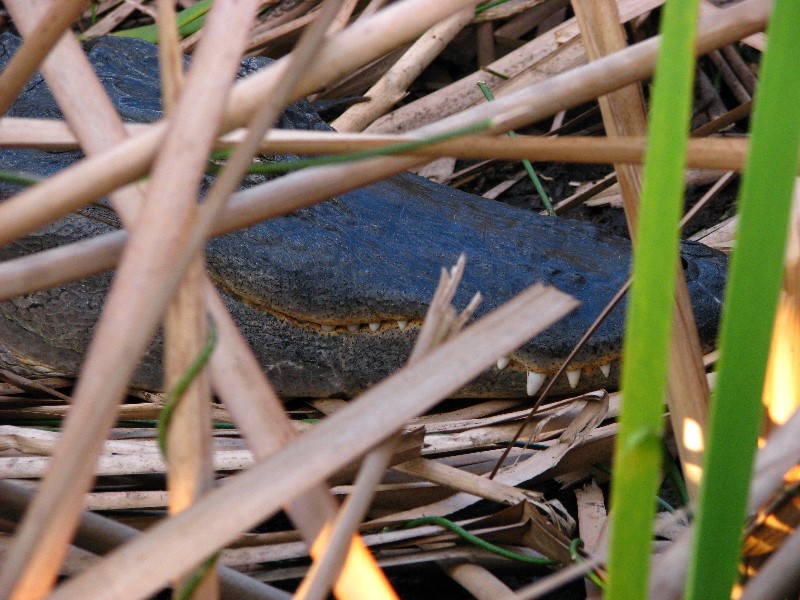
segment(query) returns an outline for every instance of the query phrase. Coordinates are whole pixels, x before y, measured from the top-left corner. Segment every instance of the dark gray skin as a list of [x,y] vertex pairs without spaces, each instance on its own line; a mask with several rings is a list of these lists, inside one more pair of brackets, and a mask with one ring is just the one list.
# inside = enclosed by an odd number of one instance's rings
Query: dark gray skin
[[[279,393],[289,396],[352,396],[405,364],[442,269],[455,263],[460,253],[467,255],[467,268],[454,304],[462,308],[477,290],[485,296],[476,318],[495,308],[534,282],[543,281],[581,299],[581,307],[515,352],[504,369],[493,368],[459,393],[464,396],[520,396],[526,393],[526,370],[552,375],[592,321],[628,277],[630,251],[628,241],[607,235],[587,223],[544,217],[442,186],[412,175],[401,175],[318,205],[213,240],[207,247],[208,271]],[[0,364],[24,372],[76,374],[111,277],[103,275],[55,289],[0,303]],[[110,38],[93,44],[88,53],[124,119],[148,123],[160,118],[155,47],[142,42]],[[682,256],[701,338],[706,347],[713,344],[720,315],[726,263],[725,256],[704,246],[685,241]],[[582,373],[577,390],[614,386],[619,368],[625,303],[613,311],[576,358],[572,367]],[[117,222],[112,212],[101,204],[59,221],[0,250],[0,259],[8,259],[114,230]],[[0,169],[50,174],[75,161],[79,154],[35,151],[0,151]],[[61,117],[42,80],[35,79],[11,111],[12,116]],[[135,386],[154,389],[160,387],[159,342],[149,351],[135,377]],[[306,105],[297,105],[285,114],[283,126],[325,128]],[[1,67],[19,42],[8,35],[0,37]],[[251,59],[243,65],[243,74],[264,63]],[[555,393],[570,391],[566,377],[555,386]],[[16,188],[0,186],[0,197],[9,197]],[[610,376],[604,376],[599,365],[610,365]]]

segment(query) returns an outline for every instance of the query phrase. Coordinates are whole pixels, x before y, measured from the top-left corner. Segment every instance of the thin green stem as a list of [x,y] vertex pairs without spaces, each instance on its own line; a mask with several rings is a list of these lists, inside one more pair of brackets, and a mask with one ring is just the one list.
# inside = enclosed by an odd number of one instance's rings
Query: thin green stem
[[[484,131],[492,127],[494,123],[490,118],[474,124],[458,128],[422,139],[394,144],[382,148],[318,157],[266,163],[253,163],[248,169],[249,174],[276,175],[299,170],[306,168],[333,164],[337,164],[369,159],[384,156],[398,154],[477,132]],[[230,151],[224,150],[213,153],[212,158],[216,160],[230,156]],[[213,164],[206,170],[211,173],[219,172],[221,166]]]
[[158,418],[158,444],[163,455],[167,457],[167,433],[172,415],[185,391],[204,366],[210,357],[215,347],[217,339],[217,330],[211,321],[206,343],[192,363],[168,393],[167,398]]
[[[552,203],[545,189],[532,166],[531,162],[523,158],[522,163],[538,194],[549,215],[554,217],[555,214]],[[479,81],[477,84],[488,101],[494,101],[493,94],[485,82]],[[517,134],[512,130],[507,133],[508,137],[515,138]]]
[[40,182],[44,179],[37,175],[20,172],[15,172],[3,170],[0,170],[0,181],[1,181],[11,184],[25,186],[31,186]]
[[[177,13],[176,18],[176,26],[181,37],[185,37],[199,30],[204,25],[206,13],[210,10],[211,4],[211,0],[200,0],[200,1],[185,9]],[[113,32],[110,35],[121,37],[128,37],[141,39],[153,43],[158,43],[158,32],[156,24],[142,26]]]
[[508,559],[540,566],[554,566],[559,564],[555,561],[547,558],[530,556],[511,551],[486,541],[473,534],[455,523],[443,517],[437,516],[427,516],[412,520],[406,523],[402,528],[410,528],[428,525],[437,525],[453,532],[466,541],[476,546]]

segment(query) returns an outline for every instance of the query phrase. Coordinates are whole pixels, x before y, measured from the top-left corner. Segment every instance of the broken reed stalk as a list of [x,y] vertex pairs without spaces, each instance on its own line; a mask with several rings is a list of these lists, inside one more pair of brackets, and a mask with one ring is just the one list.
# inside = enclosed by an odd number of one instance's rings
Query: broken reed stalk
[[[444,121],[440,128],[445,130],[494,116],[503,119],[503,129],[517,127],[553,114],[566,107],[591,100],[620,86],[650,76],[659,40],[655,38],[497,100],[489,106],[482,105]],[[93,200],[127,180],[125,173],[112,173],[127,159],[143,170],[150,160],[149,153],[159,134],[158,125],[145,134],[140,135],[104,154],[101,161],[84,160],[14,198],[26,200],[20,212],[12,213],[13,198],[0,206],[0,240],[24,234],[46,221]],[[234,194],[215,228],[216,235],[288,212],[412,167],[423,160],[410,158],[372,159],[356,165],[313,168]],[[700,23],[698,52],[704,52],[762,29],[768,12],[768,3],[763,0],[749,0]],[[62,259],[57,266],[47,263],[37,265],[35,276],[25,268],[13,278],[0,275],[3,289],[27,290],[38,277],[61,283],[87,274],[64,250],[48,254]],[[94,248],[90,259],[85,253],[80,259],[96,269],[107,269],[113,265],[126,234],[115,233],[117,247],[95,240],[80,243],[85,249]],[[50,204],[46,216],[27,218],[27,207],[46,203],[58,193],[65,205],[58,209]],[[269,81],[270,74],[257,75],[239,84],[240,98],[250,89],[254,93]],[[22,225],[14,230],[2,228],[13,217]],[[82,186],[88,180],[95,180],[96,186]],[[97,181],[97,169],[102,169],[102,181]],[[321,52],[332,49],[334,38]],[[420,135],[436,133],[427,127]],[[342,51],[352,50],[342,42]],[[374,19],[386,13],[382,10]]]
[[[304,600],[322,599],[327,593],[332,581],[336,581],[343,562],[342,557],[368,509],[376,486],[380,481],[392,456],[398,438],[392,437],[370,453],[364,458],[352,493],[337,514],[335,519],[326,530],[326,539],[320,538],[314,548],[319,554],[296,592],[298,598]],[[466,259],[463,253],[449,272],[442,267],[439,283],[427,312],[420,332],[408,360],[408,365],[412,365],[423,358],[428,352],[446,339],[459,332],[474,311],[475,300],[481,298],[478,292],[459,319],[451,303],[463,275]]]
[[[414,366],[404,368],[371,389],[276,454],[247,471],[230,478],[226,485],[211,492],[186,511],[148,530],[147,536],[123,547],[94,567],[57,589],[51,598],[131,598],[156,591],[171,577],[186,570],[207,554],[233,540],[238,535],[274,513],[279,506],[330,475],[385,439],[411,418],[423,412],[476,376],[500,357],[513,350],[576,306],[575,300],[552,288],[534,286],[467,328]],[[139,568],[135,571],[129,568],[131,556],[136,556]],[[465,356],[463,347],[474,349]]]
[[[514,486],[533,479],[552,469],[568,452],[582,445],[587,452],[594,452],[594,459],[611,457],[610,447],[607,443],[616,433],[616,425],[597,427],[607,414],[608,400],[605,395],[591,394],[561,433],[556,441],[543,450],[532,454],[521,462],[504,466],[492,481],[475,475],[458,475],[459,486],[470,489],[470,493],[456,493],[442,500],[377,519],[368,523],[370,527],[383,526],[426,516],[441,516],[448,515],[474,504],[482,497],[500,502],[517,502],[524,499],[547,511],[546,505],[527,493],[514,490]],[[407,469],[417,476],[439,482],[444,481],[446,477],[455,477],[451,470],[427,461],[422,463],[411,461],[396,468],[401,471]],[[520,494],[529,497],[520,499]],[[487,471],[492,469],[489,463]],[[553,558],[561,560],[563,556]]]
[[[604,557],[607,538],[608,515],[603,492],[593,477],[589,483],[584,484],[582,488],[576,488],[574,491],[577,507],[578,535],[582,542],[579,553],[585,558]],[[585,578],[585,587],[587,600],[602,600],[602,586],[597,583],[600,579],[593,579]]]
[[376,119],[382,115],[407,94],[407,88],[419,75],[442,51],[450,42],[474,17],[475,12],[473,6],[468,6],[425,32],[381,77],[378,81],[363,94],[370,101],[354,104],[330,124],[338,131],[347,132],[362,131]]
[[[258,4],[255,0],[235,4],[219,3],[213,7],[181,100],[176,107],[173,123],[154,168],[146,202],[139,212],[139,222],[153,229],[135,228],[116,279],[110,291],[73,396],[73,405],[64,425],[61,445],[26,518],[21,525],[0,575],[0,591],[12,598],[35,598],[43,596],[52,586],[82,505],[82,498],[93,480],[93,461],[114,419],[116,411],[136,362],[151,337],[158,319],[174,286],[161,287],[156,284],[189,234],[182,227],[197,209],[195,195],[214,136],[214,127],[197,130],[192,126],[197,122],[216,123],[221,118],[226,95],[237,69],[242,50],[231,40],[241,39],[252,23]],[[154,289],[161,302],[146,303]]]
[[[229,352],[212,354],[211,369],[215,388],[233,415],[247,444],[258,460],[265,460],[298,435],[285,411],[282,404],[231,317],[225,312],[223,318],[216,321],[221,341],[225,343]],[[309,488],[302,497],[290,501],[284,507],[305,539],[314,540],[327,520],[335,516],[336,504],[327,487],[322,482]],[[350,560],[355,564],[371,560],[371,556],[361,540],[351,548]],[[210,304],[223,305],[214,287],[207,283]],[[344,578],[339,585],[346,585],[348,580]],[[359,593],[357,586],[352,597]]]

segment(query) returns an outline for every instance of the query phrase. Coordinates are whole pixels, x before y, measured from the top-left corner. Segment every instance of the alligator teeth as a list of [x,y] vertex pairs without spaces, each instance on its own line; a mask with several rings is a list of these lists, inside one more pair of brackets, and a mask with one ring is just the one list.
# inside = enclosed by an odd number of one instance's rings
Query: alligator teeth
[[370,322],[368,326],[372,332],[377,332],[380,327],[380,322]]
[[606,378],[610,376],[611,366],[610,362],[609,364],[600,365],[600,369],[603,374]]
[[321,328],[323,332],[332,332],[334,329],[334,327],[329,325],[323,325],[325,324],[321,325]]
[[507,357],[502,357],[497,360],[497,361],[496,365],[498,370],[501,370],[508,366],[510,359]]
[[526,387],[527,395],[532,396],[537,393],[546,379],[546,375],[537,372],[531,371],[527,371],[527,383]]
[[350,332],[356,332],[358,331],[360,326],[357,324],[349,324],[351,325],[347,325],[347,330]]
[[397,320],[397,324],[400,329],[400,330],[404,330],[407,326],[408,325],[408,321],[406,320]]
[[576,369],[574,370],[567,370],[566,373],[571,388],[576,388],[580,380],[581,374],[581,369]]

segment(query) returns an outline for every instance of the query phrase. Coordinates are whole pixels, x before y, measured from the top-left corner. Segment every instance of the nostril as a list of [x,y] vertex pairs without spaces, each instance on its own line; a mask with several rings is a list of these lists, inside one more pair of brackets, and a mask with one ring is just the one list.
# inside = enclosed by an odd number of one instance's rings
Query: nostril
[[698,261],[696,261],[691,258],[687,258],[681,254],[681,263],[685,275],[688,281],[689,280],[695,279],[700,276],[700,266],[698,265]]

